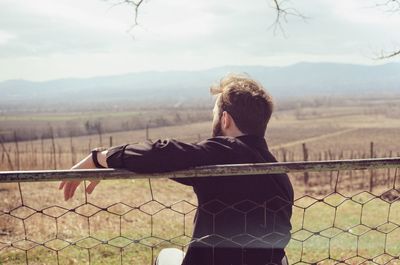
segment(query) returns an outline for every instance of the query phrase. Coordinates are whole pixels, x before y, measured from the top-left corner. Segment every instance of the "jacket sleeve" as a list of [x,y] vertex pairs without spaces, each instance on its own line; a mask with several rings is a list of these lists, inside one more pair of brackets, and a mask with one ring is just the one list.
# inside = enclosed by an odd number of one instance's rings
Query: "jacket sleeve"
[[[140,173],[152,173],[173,171],[197,166],[217,164],[225,164],[232,161],[233,149],[229,138],[215,137],[206,140],[196,144],[191,144],[172,139],[158,140],[154,143],[147,141],[140,144],[130,144],[115,146],[109,149],[106,156],[108,167],[125,169]],[[183,180],[173,179],[179,182],[189,185],[191,183],[183,183]]]

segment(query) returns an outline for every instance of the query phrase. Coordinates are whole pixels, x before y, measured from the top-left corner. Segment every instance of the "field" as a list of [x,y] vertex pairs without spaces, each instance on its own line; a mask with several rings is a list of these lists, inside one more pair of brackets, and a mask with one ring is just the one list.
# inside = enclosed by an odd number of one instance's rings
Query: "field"
[[[57,183],[35,183],[1,184],[0,221],[0,264],[22,264],[27,259],[30,264],[73,264],[93,264],[150,264],[152,258],[165,246],[183,246],[190,241],[196,199],[191,189],[170,180],[138,180],[124,181],[102,181],[92,195],[85,196],[81,187],[72,201],[64,202]],[[368,193],[370,171],[310,173],[306,185],[303,173],[291,174],[296,199],[292,220],[292,240],[287,249],[290,264],[298,262],[312,263],[335,264],[334,260],[345,260],[349,265],[373,261],[379,264],[399,264],[399,259],[390,261],[392,256],[400,256],[400,203],[397,190],[399,186],[395,170],[374,170],[375,181],[372,193]],[[391,101],[389,110],[381,106],[386,102],[365,102],[343,106],[317,106],[277,111],[270,122],[266,137],[269,147],[280,161],[304,160],[306,151],[308,160],[400,156],[400,122],[399,107]],[[84,136],[3,143],[0,170],[21,169],[67,169],[86,155],[91,148],[98,146],[114,145],[144,141],[145,139],[172,138],[190,142],[195,142],[209,137],[211,130],[211,121],[188,124],[128,131],[97,134]],[[6,242],[17,241],[18,248],[8,249]],[[336,177],[340,178],[335,186]]]

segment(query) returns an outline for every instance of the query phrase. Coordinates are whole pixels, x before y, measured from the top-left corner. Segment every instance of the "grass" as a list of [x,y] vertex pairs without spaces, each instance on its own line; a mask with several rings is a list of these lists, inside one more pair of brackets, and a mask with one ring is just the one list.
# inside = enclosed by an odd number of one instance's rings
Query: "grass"
[[[50,240],[55,238],[55,219],[36,213],[25,220],[28,239],[43,243],[54,251],[39,245],[27,251],[29,264],[57,264],[57,249],[59,264],[88,264],[89,260],[93,264],[121,264],[150,264],[152,258],[164,247],[182,247],[188,243],[192,232],[193,206],[187,203],[173,204],[177,201],[188,200],[192,203],[195,199],[190,189],[169,180],[152,180],[152,186],[155,197],[160,203],[151,200],[149,196],[149,184],[146,180],[133,181],[103,181],[93,195],[88,200],[99,207],[86,205],[79,207],[85,200],[81,189],[73,201],[65,203],[56,189],[56,183],[37,184],[23,183],[22,190],[26,204],[39,209],[41,204],[34,202],[34,192],[40,184],[47,198],[45,205],[58,205],[69,208],[77,208],[74,212],[70,212],[57,218],[59,240]],[[352,195],[342,196],[338,193],[316,197],[298,197],[293,208],[292,225],[292,239],[287,248],[287,254],[291,264],[298,262],[316,263],[329,258],[343,260],[358,256],[367,259],[373,259],[386,252],[394,256],[400,255],[400,212],[400,201],[388,202],[380,199],[366,192],[361,193],[354,191]],[[3,249],[0,253],[3,264],[20,264],[25,262],[25,252],[14,249]],[[15,244],[22,248],[32,246],[27,241]],[[127,204],[140,209],[114,203],[127,199]],[[11,233],[21,234],[16,225]],[[43,211],[55,217],[61,213]],[[0,221],[11,222],[11,219],[4,220],[5,215],[1,215]],[[380,256],[380,260],[386,261],[387,256]],[[62,241],[63,240],[77,243],[72,245]],[[348,264],[358,264],[355,260]],[[100,209],[106,207],[108,212]],[[14,187],[13,192],[19,192]],[[21,211],[17,216],[23,216]],[[164,243],[162,239],[170,241]],[[5,239],[0,236],[0,241]],[[133,241],[138,239],[140,243]]]
[[[39,213],[32,214],[27,208],[20,208],[11,213],[26,219],[28,239],[45,242],[46,246],[58,250],[58,264],[89,264],[112,264],[150,264],[152,260],[163,247],[187,244],[191,236],[194,214],[192,204],[197,203],[192,190],[173,181],[151,180],[154,199],[163,204],[153,203],[148,180],[122,181],[115,180],[102,182],[87,199],[90,204],[78,207],[86,201],[81,189],[72,202],[64,202],[56,183],[23,183],[21,187],[25,205],[38,210],[57,205],[42,211],[52,217],[46,217]],[[355,195],[358,191],[350,190],[346,187],[349,182],[348,172],[342,172],[338,190],[347,197],[337,194],[326,197],[332,187],[313,180],[326,180],[330,175],[310,174],[310,189],[304,189],[301,174],[292,174],[291,178],[298,199],[293,209],[292,224],[293,237],[287,248],[290,264],[301,262],[332,264],[325,260],[328,256],[337,260],[348,259],[348,264],[359,264],[369,258],[381,264],[389,261],[388,256],[374,257],[384,252],[394,256],[400,255],[400,202],[388,203],[366,193]],[[268,142],[273,152],[279,151],[282,144],[287,145],[287,150],[297,154],[294,159],[302,160],[301,143],[303,139],[310,150],[311,158],[317,156],[311,153],[330,150],[336,155],[345,150],[345,157],[350,155],[349,151],[361,154],[368,154],[370,141],[374,141],[377,155],[400,149],[399,121],[377,115],[343,115],[343,111],[339,111],[339,115],[322,115],[318,118],[298,120],[290,113],[282,113],[271,121],[267,134]],[[57,264],[57,252],[40,245],[26,251],[9,248],[0,243],[0,264],[24,264],[27,258],[30,264]],[[21,168],[26,169],[52,168],[49,140],[44,140],[45,153],[41,154],[41,141],[19,142]],[[199,133],[205,139],[210,133],[210,122],[154,129],[149,132],[152,139],[171,137],[187,141],[197,141]],[[25,233],[22,222],[7,214],[0,214],[0,242],[22,239]],[[22,204],[17,184],[0,184],[0,210],[7,212]],[[58,168],[68,168],[72,165],[69,138],[60,138],[56,140]],[[99,145],[97,136],[73,137],[73,142],[78,159],[86,155],[90,142],[92,147]],[[144,130],[113,133],[114,145],[144,140]],[[354,184],[362,184],[366,180],[360,172],[353,172]],[[10,151],[11,160],[15,161],[14,144],[10,143],[5,145]],[[57,235],[61,239],[79,243],[69,245],[61,240],[48,241]],[[22,241],[16,244],[22,248],[33,247],[31,243]],[[343,134],[324,137],[330,133],[351,129]],[[164,209],[162,205],[174,205],[170,207],[182,213],[177,213],[170,209]],[[65,214],[61,207],[77,210]],[[6,159],[2,161],[0,169],[7,169]],[[374,192],[379,194],[388,188],[383,186]],[[161,243],[158,238],[168,239],[172,242]],[[316,198],[301,197],[304,193]],[[106,139],[111,134],[105,134],[102,139]],[[140,244],[134,243],[135,239],[140,240]],[[106,207],[108,212],[100,211]],[[331,107],[327,112],[335,111]],[[387,174],[386,170],[378,174]],[[189,201],[176,204],[182,200]],[[42,158],[46,161],[43,167]]]

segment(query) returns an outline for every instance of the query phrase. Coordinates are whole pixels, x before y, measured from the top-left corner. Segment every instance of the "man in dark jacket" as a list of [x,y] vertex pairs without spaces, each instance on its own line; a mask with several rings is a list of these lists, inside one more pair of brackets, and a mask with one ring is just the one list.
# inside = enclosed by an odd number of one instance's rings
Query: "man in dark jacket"
[[[182,184],[192,186],[198,200],[198,206],[192,240],[182,264],[187,265],[250,265],[281,264],[285,254],[284,250],[290,238],[293,190],[287,174],[249,175],[247,176],[236,176],[172,179]],[[164,172],[205,165],[276,162],[275,158],[269,151],[264,136],[273,108],[272,100],[259,83],[246,76],[238,75],[229,75],[210,90],[217,98],[213,112],[214,116],[212,138],[193,144],[186,143],[172,139],[160,140],[153,143],[119,145],[101,152],[94,152],[72,168],[90,168],[101,167],[120,168],[142,173]],[[59,187],[64,189],[64,196],[66,200],[72,197],[80,181],[63,181]],[[99,182],[95,181],[89,184],[86,191],[90,194]]]

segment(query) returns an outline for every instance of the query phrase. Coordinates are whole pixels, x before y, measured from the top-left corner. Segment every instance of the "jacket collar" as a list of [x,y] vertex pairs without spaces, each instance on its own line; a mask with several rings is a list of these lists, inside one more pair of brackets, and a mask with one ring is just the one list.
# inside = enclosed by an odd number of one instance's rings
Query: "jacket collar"
[[268,146],[266,141],[264,137],[256,135],[250,134],[245,134],[243,135],[235,137],[242,141],[246,144],[250,146],[255,148],[259,148],[268,150]]

